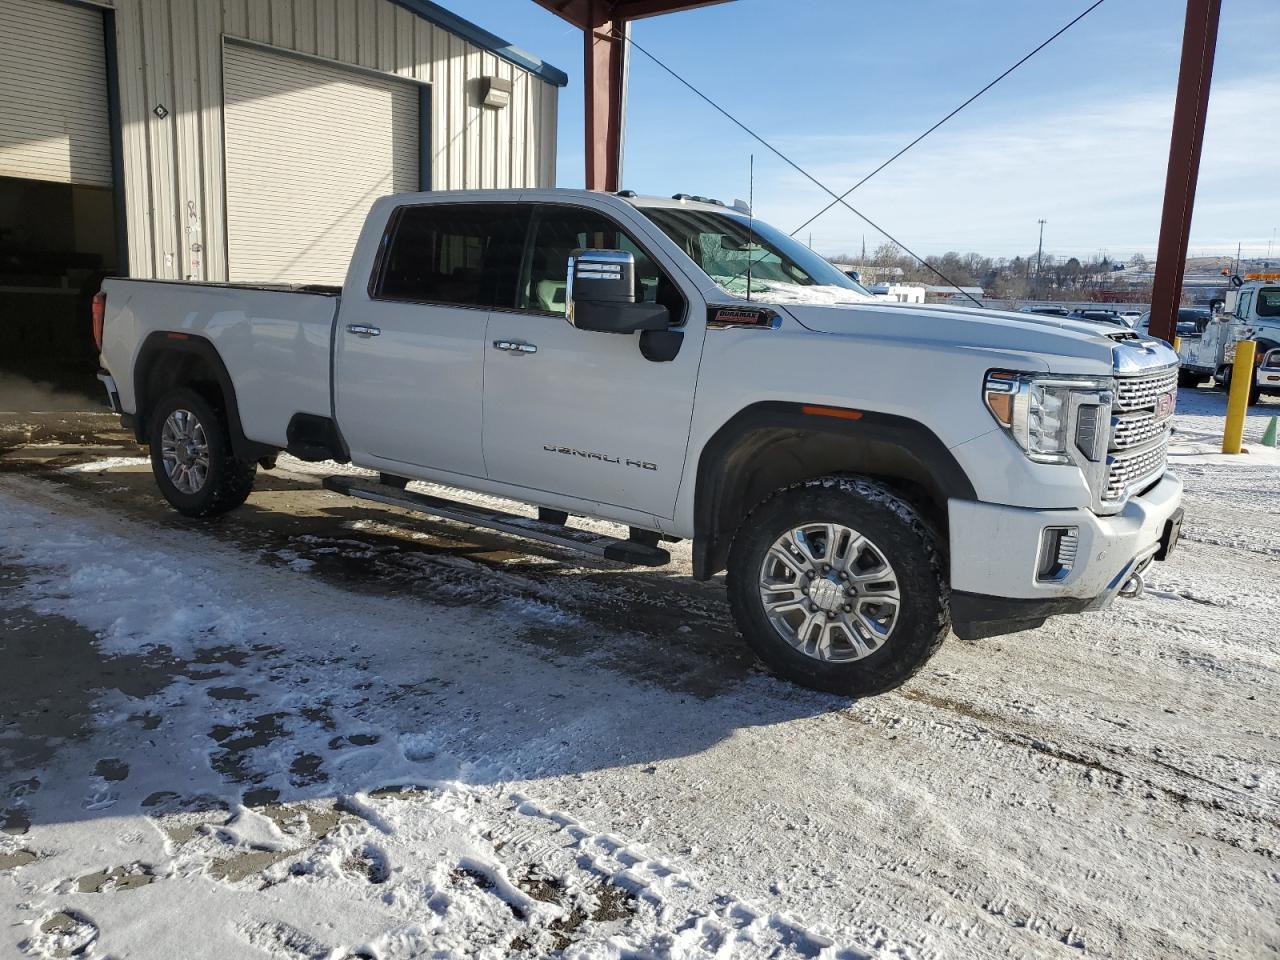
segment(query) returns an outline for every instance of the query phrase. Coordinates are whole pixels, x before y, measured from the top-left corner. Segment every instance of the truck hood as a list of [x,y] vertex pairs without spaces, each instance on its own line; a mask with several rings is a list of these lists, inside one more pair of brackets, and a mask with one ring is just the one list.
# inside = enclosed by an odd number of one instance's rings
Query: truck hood
[[935,305],[876,303],[861,303],[844,305],[782,304],[777,305],[804,327],[816,333],[908,341],[948,342],[963,347],[1032,353],[1042,358],[1050,372],[1099,375],[1111,370],[1160,366],[1176,362],[1176,355],[1161,342],[1119,327],[1111,329],[1096,323],[1042,315]]

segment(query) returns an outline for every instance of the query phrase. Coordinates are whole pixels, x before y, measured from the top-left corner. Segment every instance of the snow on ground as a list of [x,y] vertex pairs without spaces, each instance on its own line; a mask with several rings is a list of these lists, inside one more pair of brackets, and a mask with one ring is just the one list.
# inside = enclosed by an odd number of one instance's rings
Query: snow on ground
[[[898,693],[857,703],[795,689],[755,670],[734,639],[719,585],[687,581],[688,548],[677,547],[675,570],[631,571],[354,503],[318,488],[318,466],[283,460],[241,511],[216,524],[192,524],[158,507],[144,458],[99,436],[77,456],[52,439],[0,474],[0,606],[5,724],[0,740],[0,955],[193,958],[624,957],[1257,957],[1280,953],[1280,630],[1280,470],[1256,450],[1266,407],[1255,408],[1245,437],[1255,454],[1182,462],[1188,509],[1182,550],[1149,573],[1149,596],[1022,634],[968,645],[952,638],[923,674]],[[1192,452],[1220,427],[1223,397],[1203,389],[1181,395],[1177,452]]]

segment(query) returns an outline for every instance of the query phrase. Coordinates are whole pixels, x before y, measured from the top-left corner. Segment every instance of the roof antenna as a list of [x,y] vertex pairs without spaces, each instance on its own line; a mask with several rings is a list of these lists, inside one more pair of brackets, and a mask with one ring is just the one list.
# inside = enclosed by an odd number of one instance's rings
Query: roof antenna
[[753,252],[751,248],[754,243],[753,216],[754,202],[754,153],[749,155],[749,187],[748,210],[748,259],[746,276],[747,282],[746,300],[751,301],[751,289]]

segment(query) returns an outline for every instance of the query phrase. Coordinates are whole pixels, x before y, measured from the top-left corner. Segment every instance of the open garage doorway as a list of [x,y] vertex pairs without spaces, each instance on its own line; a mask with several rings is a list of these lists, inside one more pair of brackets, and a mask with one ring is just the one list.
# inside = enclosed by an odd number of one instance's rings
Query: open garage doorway
[[123,267],[118,230],[120,218],[113,159],[111,83],[112,11],[58,0],[0,0],[0,15],[6,27],[0,32],[0,375],[10,382],[15,376],[97,393],[95,352],[90,333],[90,299],[103,278]]
[[114,198],[111,188],[0,176],[0,370],[68,388],[95,388],[96,357],[90,331],[90,300],[104,277],[115,273],[118,266]]

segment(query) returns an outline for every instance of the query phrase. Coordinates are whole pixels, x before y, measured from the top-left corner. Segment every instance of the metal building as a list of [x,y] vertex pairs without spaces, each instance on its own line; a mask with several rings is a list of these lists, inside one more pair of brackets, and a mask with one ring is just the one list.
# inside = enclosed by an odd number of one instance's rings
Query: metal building
[[553,185],[558,91],[566,74],[426,0],[0,0],[0,324],[75,311],[79,293],[104,273],[171,279],[339,283],[364,212],[374,196],[403,190]]

